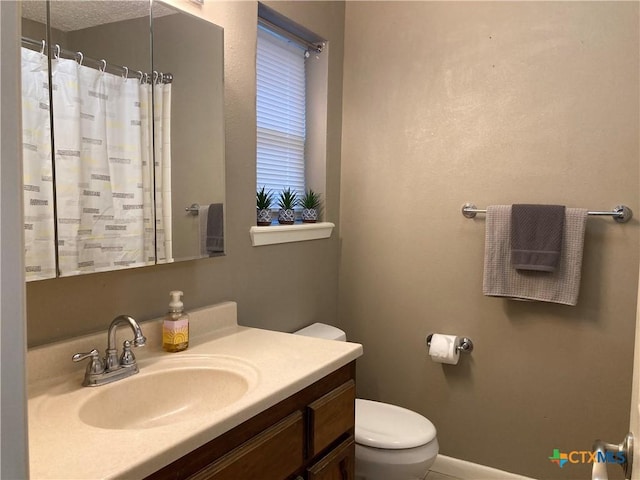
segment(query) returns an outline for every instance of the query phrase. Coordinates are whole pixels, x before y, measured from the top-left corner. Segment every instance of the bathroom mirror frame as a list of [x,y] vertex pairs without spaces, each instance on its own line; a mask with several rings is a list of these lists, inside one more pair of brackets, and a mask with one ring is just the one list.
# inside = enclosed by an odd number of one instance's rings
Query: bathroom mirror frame
[[[54,47],[42,48],[41,53],[49,53],[47,61],[53,67],[46,82],[54,86],[54,93],[50,95],[54,135],[65,131],[65,123],[57,124],[56,113],[60,108],[55,96],[60,78],[61,49],[67,50],[67,63],[89,66],[90,57],[103,64],[93,65],[94,70],[122,76],[123,82],[141,80],[144,70],[152,81],[150,117],[155,121],[150,134],[155,145],[147,149],[151,172],[151,188],[145,187],[153,200],[149,203],[151,222],[143,227],[150,239],[145,246],[143,261],[135,262],[122,258],[108,266],[79,257],[71,269],[60,259],[75,247],[77,252],[85,252],[89,246],[103,252],[123,250],[121,246],[102,243],[95,233],[96,218],[109,217],[95,205],[76,209],[94,215],[90,229],[75,227],[82,234],[65,238],[64,225],[84,222],[75,216],[63,216],[64,204],[74,201],[63,196],[72,186],[81,192],[97,195],[88,182],[109,176],[109,172],[95,172],[89,180],[78,181],[75,177],[65,186],[58,147],[65,142],[54,137],[55,163],[49,150],[50,175],[43,171],[37,174],[49,179],[49,196],[45,201],[27,199],[26,192],[37,190],[25,176],[25,230],[32,228],[30,204],[48,203],[52,208],[47,234],[26,238],[25,254],[36,245],[54,258],[48,272],[26,260],[27,281],[32,280],[106,271],[224,255],[224,202],[225,198],[223,28],[159,0],[135,2],[91,1],[101,19],[81,19],[88,22],[75,28],[64,23],[68,15],[58,9],[77,7],[79,2],[44,1],[28,2],[27,11],[37,7],[45,11],[46,41]],[[135,192],[124,193],[114,188],[111,202],[115,204],[119,197],[129,198],[128,210],[145,210],[147,203],[134,198]],[[132,41],[131,48],[114,49],[115,44],[126,45],[127,38],[143,38],[126,29],[135,24],[147,40]],[[115,218],[111,215],[112,224],[105,227],[126,230],[128,223],[139,222],[126,218]],[[135,3],[147,6],[143,18],[136,13],[129,19],[125,10]],[[158,108],[159,101],[166,97],[158,86],[169,86],[171,98],[167,108]],[[135,59],[142,49],[134,44],[148,43],[146,60]],[[169,168],[157,160],[169,157],[171,164]],[[34,20],[38,13],[29,12],[23,18]],[[87,2],[83,2],[83,14],[75,17],[87,17]],[[81,141],[99,142],[87,134]],[[133,181],[141,192],[144,184]],[[23,125],[23,136],[30,127]],[[28,161],[25,149],[25,172]],[[161,132],[169,134],[162,140]],[[125,71],[120,65],[130,65]],[[116,154],[108,160],[119,159]],[[66,108],[61,114],[69,115]],[[161,190],[163,182],[168,188]]]

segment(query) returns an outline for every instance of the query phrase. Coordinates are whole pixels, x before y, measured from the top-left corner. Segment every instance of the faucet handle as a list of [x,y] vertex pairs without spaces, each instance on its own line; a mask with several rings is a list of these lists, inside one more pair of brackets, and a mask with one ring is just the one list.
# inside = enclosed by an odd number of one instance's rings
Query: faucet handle
[[77,353],[72,356],[72,361],[77,362],[90,358],[90,362],[87,367],[87,373],[96,374],[102,373],[104,370],[104,366],[101,358],[100,357],[99,352],[95,349],[94,349],[87,353]]
[[132,342],[126,339],[123,343],[123,351],[120,358],[120,366],[131,366],[136,364],[135,357],[131,349]]

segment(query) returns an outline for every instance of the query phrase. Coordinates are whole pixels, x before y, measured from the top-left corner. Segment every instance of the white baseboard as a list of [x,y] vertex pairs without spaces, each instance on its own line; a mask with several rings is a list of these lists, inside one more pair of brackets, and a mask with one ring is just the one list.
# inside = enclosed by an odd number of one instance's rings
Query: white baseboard
[[534,480],[534,479],[474,463],[438,454],[434,463],[430,470],[462,480]]

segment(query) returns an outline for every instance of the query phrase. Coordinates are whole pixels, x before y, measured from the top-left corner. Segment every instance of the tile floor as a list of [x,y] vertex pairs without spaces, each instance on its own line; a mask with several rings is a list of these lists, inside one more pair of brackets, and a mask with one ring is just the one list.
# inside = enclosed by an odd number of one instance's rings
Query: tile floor
[[462,480],[448,475],[446,475],[433,471],[430,471],[425,478],[425,480]]

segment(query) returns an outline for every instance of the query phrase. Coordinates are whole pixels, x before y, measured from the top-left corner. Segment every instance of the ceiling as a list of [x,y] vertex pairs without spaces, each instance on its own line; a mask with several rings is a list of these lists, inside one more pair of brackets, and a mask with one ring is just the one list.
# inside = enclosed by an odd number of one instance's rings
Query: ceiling
[[[65,32],[73,31],[105,24],[136,18],[149,16],[149,0],[51,0],[51,21],[52,27]],[[22,16],[41,23],[46,23],[46,1],[22,1]],[[159,2],[153,2],[154,18],[175,13],[176,11]]]

